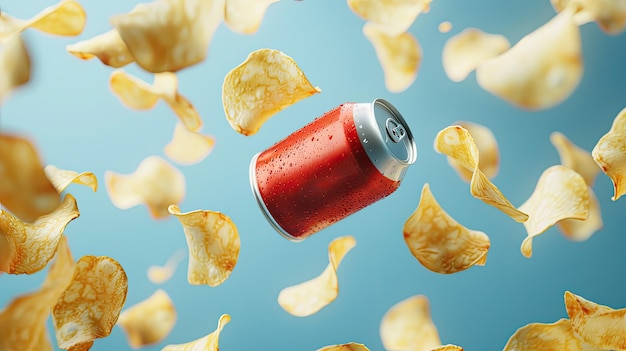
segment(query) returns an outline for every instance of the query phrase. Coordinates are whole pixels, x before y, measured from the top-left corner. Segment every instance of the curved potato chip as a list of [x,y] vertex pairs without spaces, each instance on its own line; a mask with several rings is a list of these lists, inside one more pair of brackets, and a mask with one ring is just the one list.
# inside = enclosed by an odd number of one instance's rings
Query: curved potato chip
[[186,237],[189,251],[188,278],[189,283],[195,285],[205,284],[214,287],[223,283],[230,275],[234,269],[237,262],[240,249],[240,240],[237,228],[230,218],[222,213],[213,211],[198,210],[185,213],[181,213],[179,207],[171,204],[168,209],[169,213],[176,216],[181,223]]
[[242,34],[252,34],[257,31],[262,21],[268,6],[280,0],[226,0],[225,3],[224,22],[234,32]]
[[[485,174],[485,176],[491,179],[495,177],[499,170],[500,159],[498,143],[490,129],[482,125],[469,122],[457,122],[457,124],[466,129],[470,134],[475,143],[479,156],[478,168]],[[470,170],[462,165],[453,158],[448,156],[447,159],[451,167],[456,170],[460,177],[465,181],[470,182],[473,174],[472,170]]]
[[167,337],[175,325],[177,318],[175,307],[168,294],[163,290],[159,289],[146,299],[124,310],[119,316],[117,323],[124,331],[127,336],[129,344],[132,348],[138,348],[158,343]]
[[600,205],[598,199],[590,186],[588,187],[589,197],[589,207],[587,219],[582,220],[574,219],[565,219],[560,221],[556,224],[559,231],[565,235],[568,239],[576,241],[584,241],[588,239],[596,232],[603,228],[603,223]]
[[201,338],[184,344],[170,345],[165,346],[161,351],[195,351],[199,350],[206,351],[219,351],[219,337],[222,330],[225,325],[229,323],[231,319],[228,314],[222,314],[219,319],[217,327],[215,331]]
[[413,255],[424,267],[436,273],[449,274],[465,270],[476,264],[481,265],[485,264],[490,244],[489,238],[485,233],[468,229],[458,223],[444,211],[436,201],[430,190],[428,183],[423,186],[420,201],[416,209],[406,221],[403,228],[405,242]]
[[524,222],[528,219],[528,215],[520,210],[516,209],[492,182],[486,176],[479,167],[479,151],[477,146],[468,130],[459,125],[447,127],[438,133],[436,137],[434,147],[436,151],[445,155],[455,160],[456,164],[461,166],[472,172],[472,177],[470,183],[470,191],[473,196],[492,206],[493,206],[505,213],[518,222]]
[[431,318],[430,311],[429,302],[426,296],[420,295],[415,295],[399,302],[394,305],[386,312],[381,321],[380,328],[380,334],[383,345],[386,350],[407,351],[427,351],[435,349],[441,345],[441,343],[437,329]]
[[115,173],[110,171],[105,171],[105,185],[109,196],[113,204],[120,209],[127,209],[143,203],[147,206],[153,218],[166,218],[169,214],[167,208],[172,204],[179,204],[185,196],[185,178],[182,172],[177,169],[159,156],[149,156],[141,162],[133,173],[127,175]]
[[575,12],[574,17],[574,21],[579,25],[581,25],[594,20],[604,32],[614,35],[620,34],[626,27],[626,1],[622,0],[550,0],[553,6],[558,13],[567,8],[571,8]]
[[562,102],[573,92],[580,82],[583,72],[583,64],[581,52],[581,41],[579,28],[573,23],[571,11],[564,11],[556,16],[546,24],[524,37],[514,46],[502,54],[479,65],[476,70],[476,77],[479,85],[487,91],[501,98],[511,104],[528,110],[538,110],[552,107]]
[[587,344],[576,335],[568,319],[561,319],[553,324],[535,323],[531,323],[518,329],[509,339],[503,351],[594,351],[596,349]]
[[56,4],[45,9],[29,20],[24,20],[12,18],[5,14],[0,13],[0,17],[4,17],[8,21],[12,22],[12,32],[20,32],[28,28],[33,28],[48,34],[63,36],[75,36],[81,34],[86,24],[86,14],[80,3],[74,0],[62,0]]
[[153,283],[157,284],[161,284],[169,280],[173,275],[180,262],[184,259],[186,255],[184,250],[180,249],[173,254],[167,261],[164,267],[154,265],[149,267],[147,273],[148,279]]
[[626,137],[626,107],[615,118],[609,132],[602,136],[592,150],[592,156],[594,160],[604,173],[611,178],[614,186],[614,195],[611,200],[615,201],[621,197],[626,191],[626,185],[623,180],[626,176],[626,144],[624,140]]
[[461,351],[465,350],[461,347],[456,345],[449,344],[447,345],[443,345],[439,347],[432,349],[432,351]]
[[591,153],[579,147],[570,141],[566,136],[559,132],[553,132],[550,136],[550,140],[559,154],[562,165],[575,171],[581,175],[589,186],[593,186],[600,169],[592,157]]
[[393,0],[383,1],[361,0],[348,0],[347,3],[349,7],[354,13],[367,21],[378,25],[389,35],[393,36],[407,32],[416,19],[419,14],[428,12],[430,4],[432,0]]
[[363,344],[351,342],[345,344],[331,345],[323,347],[315,351],[371,351]]
[[234,130],[246,136],[255,134],[268,119],[281,110],[303,99],[320,92],[320,89],[312,85],[293,59],[280,51],[269,49],[260,49],[251,53],[243,63],[228,72],[224,79],[222,90],[222,100],[224,109],[228,122]]
[[385,33],[380,26],[373,23],[366,23],[363,28],[363,33],[373,46],[384,73],[386,87],[390,92],[399,93],[407,89],[415,81],[422,57],[422,52],[418,42],[412,34],[407,32],[392,36]]
[[183,165],[190,165],[195,164],[201,161],[209,155],[213,149],[215,143],[215,139],[213,136],[205,135],[195,132],[189,131],[182,123],[177,123],[176,127],[175,127],[172,139],[164,148],[164,153],[172,160]]
[[490,34],[475,28],[467,28],[458,34],[448,39],[443,48],[442,57],[443,68],[449,79],[455,82],[461,82],[482,63],[499,55],[506,51],[510,47],[510,43],[504,36],[495,34]]
[[318,276],[312,279],[302,283],[282,289],[278,297],[278,303],[283,309],[294,316],[303,317],[309,316],[317,312],[329,304],[337,298],[338,294],[338,282],[336,272],[343,258],[356,244],[355,238],[351,236],[345,236],[334,239],[328,246],[329,263],[325,270]]
[[526,257],[532,257],[532,239],[563,219],[587,219],[589,211],[589,194],[587,185],[580,174],[566,167],[558,165],[550,167],[543,172],[538,181],[534,191],[527,201],[518,208],[529,214],[529,220],[523,223],[528,235],[521,244],[521,252]]
[[566,290],[564,297],[567,313],[570,319],[573,330],[586,342],[602,350],[626,350],[626,308],[615,310],[609,307],[594,303],[570,292]]
[[0,75],[2,78],[0,81],[0,104],[16,88],[27,83],[30,79],[31,68],[31,64],[28,50],[22,39],[20,34],[14,34],[5,38],[0,37]]
[[143,110],[152,108],[157,103],[158,99],[163,99],[175,113],[186,128],[192,131],[198,130],[202,125],[202,121],[195,107],[184,97],[178,93],[178,80],[174,73],[167,72],[155,74],[153,85],[150,85],[128,74],[121,70],[116,70],[111,74],[110,81],[110,88],[123,104],[133,109]]
[[97,177],[91,172],[85,172],[79,173],[69,170],[63,170],[51,165],[44,166],[44,171],[58,192],[62,192],[66,187],[73,183],[84,185],[90,187],[94,192],[97,191]]
[[438,25],[438,29],[440,32],[441,33],[448,33],[452,28],[452,24],[448,21],[443,21]]
[[125,271],[117,261],[109,257],[103,256],[83,256],[77,261],[74,273],[68,287],[61,295],[52,309],[52,319],[59,348],[71,351],[88,350],[96,339],[108,336],[118,319],[121,310],[125,302],[128,288],[128,281]]
[[88,60],[96,57],[104,64],[115,68],[119,68],[134,62],[134,58],[117,31],[114,29],[108,32],[101,34],[89,39],[72,44],[66,46],[66,50],[71,54],[83,60]]

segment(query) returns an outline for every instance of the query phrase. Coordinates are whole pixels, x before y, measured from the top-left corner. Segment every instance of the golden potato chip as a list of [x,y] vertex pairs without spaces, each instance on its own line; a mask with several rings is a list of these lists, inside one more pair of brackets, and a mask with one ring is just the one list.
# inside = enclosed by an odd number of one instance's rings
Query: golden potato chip
[[97,177],[91,172],[86,172],[78,173],[74,171],[60,169],[53,165],[48,165],[44,167],[44,171],[58,192],[62,192],[68,186],[73,183],[84,185],[90,187],[94,192],[97,191]]
[[570,9],[575,12],[574,17],[574,21],[579,25],[581,25],[594,20],[602,30],[609,34],[616,35],[624,31],[626,27],[626,1],[622,0],[551,0],[553,7],[559,12],[566,9]]
[[174,72],[198,63],[205,59],[212,36],[224,17],[224,0],[187,1],[183,0],[157,0],[149,3],[139,4],[129,13],[112,17],[111,23],[119,33],[138,65],[147,71],[153,73]]
[[441,33],[448,33],[452,28],[452,24],[448,21],[443,21],[438,25],[438,29],[440,32]]
[[581,52],[581,41],[579,28],[572,20],[572,15],[570,11],[564,11],[538,29],[524,37],[514,46],[502,54],[479,65],[476,70],[476,77],[479,85],[487,91],[501,98],[511,104],[528,110],[538,110],[552,107],[562,102],[575,90],[581,79],[583,72],[583,64]]
[[578,337],[572,328],[569,319],[561,319],[553,324],[535,323],[531,323],[518,329],[509,339],[503,351],[592,351],[596,350]]
[[224,22],[233,32],[244,34],[253,34],[258,30],[267,9],[271,4],[280,1],[278,0],[226,0],[225,3]]
[[569,239],[576,241],[584,241],[588,239],[596,232],[603,228],[603,223],[600,205],[598,200],[592,188],[588,185],[589,199],[588,217],[584,220],[574,219],[566,219],[559,221],[556,225],[559,231],[565,235]]
[[351,236],[344,236],[334,239],[328,246],[329,263],[325,270],[318,276],[312,279],[302,283],[282,289],[278,297],[278,303],[283,309],[294,316],[303,317],[309,316],[317,312],[337,298],[338,294],[338,282],[336,272],[343,258],[356,244],[355,238]]
[[[490,129],[482,125],[470,122],[457,122],[458,125],[466,129],[469,133],[474,141],[478,151],[479,157],[478,167],[487,177],[491,179],[495,177],[499,170],[500,159],[498,143]],[[460,177],[465,181],[470,182],[473,174],[473,171],[465,167],[453,158],[448,156],[447,159],[451,167],[456,170]]]
[[215,143],[215,139],[213,136],[200,134],[199,132],[193,132],[188,130],[182,123],[178,123],[175,128],[172,139],[164,148],[164,153],[172,160],[183,165],[190,165],[198,163],[208,156],[213,149]]
[[173,205],[168,208],[169,213],[176,216],[181,223],[186,237],[189,251],[188,278],[189,283],[195,285],[205,284],[214,287],[223,283],[230,275],[234,269],[237,262],[240,249],[240,240],[237,228],[230,218],[222,213],[213,211],[199,210],[181,213],[178,206]]
[[109,335],[118,318],[126,299],[128,284],[126,273],[120,264],[115,260],[106,256],[83,256],[77,261],[74,273],[68,287],[61,295],[52,309],[52,320],[59,348],[70,351],[76,351],[89,350],[95,339],[105,337]]
[[439,347],[432,349],[432,351],[463,351],[463,348],[459,346],[450,344],[446,345],[443,345]]
[[163,99],[175,113],[186,128],[192,131],[197,131],[202,125],[202,121],[198,113],[192,104],[184,97],[178,93],[178,80],[174,73],[167,72],[155,74],[153,85],[150,85],[128,74],[121,70],[116,70],[111,74],[110,81],[110,88],[123,104],[132,109],[143,110],[149,109],[155,106],[159,99]]
[[180,203],[185,195],[185,178],[182,172],[177,169],[159,156],[149,156],[140,163],[134,173],[126,175],[105,171],[105,185],[109,196],[113,204],[120,209],[127,209],[143,203],[147,206],[153,218],[164,218],[169,215],[168,206]]
[[363,29],[363,33],[373,46],[384,73],[386,87],[390,92],[399,93],[407,89],[415,81],[422,58],[422,50],[414,36],[407,32],[392,36],[386,33],[380,26],[373,23],[366,23]]
[[165,266],[149,266],[147,273],[148,279],[153,283],[157,284],[161,284],[167,281],[172,277],[178,266],[180,262],[184,259],[186,255],[184,250],[180,249],[173,254],[166,262]]
[[386,312],[381,321],[380,328],[380,333],[382,344],[386,350],[409,351],[429,351],[441,346],[441,343],[437,329],[431,318],[429,302],[426,296],[420,295],[415,295],[395,304]]
[[134,62],[134,58],[117,31],[114,29],[106,33],[95,36],[95,37],[72,44],[66,46],[66,50],[71,54],[83,60],[88,60],[96,57],[104,64],[115,68],[119,68]]
[[467,28],[458,34],[448,39],[443,48],[442,57],[443,68],[449,79],[455,82],[459,82],[463,80],[482,63],[499,55],[506,51],[510,47],[510,43],[504,36],[495,34],[490,34],[475,28]]
[[16,88],[27,83],[30,79],[31,65],[30,59],[27,48],[22,39],[20,34],[14,34],[3,39],[0,32],[0,75],[2,78],[0,81],[0,104]]
[[28,20],[23,20],[12,18],[1,12],[0,17],[3,17],[7,22],[11,21],[12,32],[20,32],[28,28],[33,28],[48,34],[63,36],[75,36],[81,34],[86,24],[86,14],[80,3],[74,0],[61,0],[60,2],[43,10],[35,16]]
[[434,147],[436,151],[454,159],[457,165],[463,167],[472,172],[470,187],[471,194],[484,202],[497,208],[518,222],[525,222],[529,216],[520,210],[516,209],[500,191],[487,177],[480,169],[479,151],[477,146],[468,130],[459,125],[447,127],[437,134]]
[[430,4],[432,0],[395,0],[383,1],[361,0],[348,0],[347,3],[350,9],[357,15],[369,22],[372,22],[378,25],[389,35],[393,36],[407,32],[419,14],[428,12]]
[[592,150],[592,156],[594,160],[604,173],[611,178],[614,186],[614,195],[611,200],[615,201],[621,197],[626,191],[626,185],[623,180],[626,174],[626,144],[624,140],[626,137],[626,107],[616,117],[609,132],[602,136]]
[[224,314],[219,317],[217,329],[213,332],[201,338],[184,344],[170,345],[165,346],[161,351],[195,351],[199,350],[206,351],[219,351],[219,337],[222,330],[225,325],[229,323],[231,319],[228,314]]
[[445,274],[456,273],[467,269],[476,264],[484,266],[491,241],[485,233],[468,229],[461,225],[445,212],[436,201],[430,190],[428,182],[423,187],[420,201],[416,209],[406,221],[403,228],[404,238],[411,253],[423,266],[432,271]]
[[117,323],[124,331],[127,336],[129,344],[132,348],[138,348],[158,343],[167,337],[175,325],[177,318],[175,307],[168,294],[163,290],[159,289],[146,299],[124,310],[119,316]]
[[570,141],[566,136],[559,132],[553,132],[550,136],[550,140],[559,154],[562,165],[575,171],[581,175],[589,186],[593,186],[600,169],[592,157],[591,153],[579,147]]
[[371,351],[363,344],[351,342],[350,343],[326,346],[319,349],[316,351]]
[[566,290],[564,297],[567,313],[570,319],[573,330],[586,342],[597,348],[604,350],[626,350],[626,308],[616,310],[585,299]]
[[529,220],[523,223],[528,235],[521,244],[521,253],[527,257],[532,257],[532,239],[563,219],[573,218],[582,220],[587,219],[589,211],[589,196],[588,187],[581,175],[566,167],[558,165],[550,167],[543,172],[538,181],[533,193],[526,202],[521,205],[519,209],[529,214]]
[[303,99],[320,92],[320,89],[312,85],[293,59],[280,51],[269,49],[260,49],[251,53],[243,63],[228,72],[224,80],[222,90],[222,100],[224,109],[228,122],[235,131],[244,135],[254,135],[268,119],[281,110]]

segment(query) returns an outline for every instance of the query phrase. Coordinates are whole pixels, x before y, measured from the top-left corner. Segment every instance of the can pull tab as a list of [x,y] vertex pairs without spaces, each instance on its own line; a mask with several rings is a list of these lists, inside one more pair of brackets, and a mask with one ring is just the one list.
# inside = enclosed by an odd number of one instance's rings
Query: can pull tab
[[391,118],[386,119],[386,130],[389,136],[393,142],[397,143],[401,141],[406,135],[406,131],[403,125]]

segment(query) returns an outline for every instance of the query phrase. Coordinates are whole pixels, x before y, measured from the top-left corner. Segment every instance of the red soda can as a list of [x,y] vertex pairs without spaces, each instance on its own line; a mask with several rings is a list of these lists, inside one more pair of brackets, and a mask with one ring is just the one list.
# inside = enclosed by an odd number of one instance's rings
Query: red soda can
[[416,161],[417,151],[412,134],[401,114],[388,101],[377,99],[370,103],[345,103],[329,111],[266,150],[255,155],[250,162],[250,180],[253,193],[266,218],[278,233],[293,241],[299,241],[389,195],[397,189],[409,166]]

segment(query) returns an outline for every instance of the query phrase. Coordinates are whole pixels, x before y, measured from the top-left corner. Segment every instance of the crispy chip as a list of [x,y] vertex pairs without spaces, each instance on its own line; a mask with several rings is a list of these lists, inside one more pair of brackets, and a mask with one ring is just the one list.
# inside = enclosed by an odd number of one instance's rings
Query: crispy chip
[[219,337],[222,330],[225,325],[229,323],[231,319],[228,314],[224,314],[219,317],[217,329],[213,332],[201,338],[184,344],[170,345],[165,346],[161,351],[200,351],[198,350],[207,351],[219,351]]
[[0,78],[0,104],[16,88],[27,83],[30,79],[31,67],[30,59],[27,48],[24,43],[20,34],[14,34],[3,39],[0,32]]
[[626,107],[615,118],[611,128],[606,134],[601,137],[593,149],[592,154],[593,159],[606,175],[610,177],[614,185],[614,195],[611,200],[615,201],[621,197],[626,191],[626,185],[623,181],[626,175],[626,144],[624,140],[626,137]]
[[457,164],[472,172],[472,176],[470,184],[470,190],[472,195],[486,203],[495,207],[513,218],[516,222],[525,222],[529,216],[520,210],[516,209],[492,182],[486,176],[479,167],[479,150],[468,130],[458,125],[445,128],[437,134],[434,147],[437,152],[444,154],[455,160]]
[[256,33],[262,21],[268,6],[280,0],[225,0],[225,10],[224,21],[229,28],[236,33],[247,34],[251,34]]
[[224,79],[222,90],[222,100],[224,109],[228,122],[235,131],[244,135],[254,135],[268,119],[281,110],[303,99],[320,92],[320,89],[312,85],[293,59],[280,51],[269,49],[260,49],[250,53],[244,62],[230,71]]
[[373,46],[384,73],[386,87],[390,92],[399,93],[407,89],[415,81],[422,58],[422,50],[414,36],[410,33],[406,32],[393,36],[385,33],[380,26],[373,23],[366,23],[363,29],[363,33]]
[[169,215],[168,206],[180,203],[185,195],[185,176],[181,172],[159,156],[149,156],[140,163],[135,172],[127,175],[120,174],[109,171],[105,171],[105,185],[109,196],[113,204],[120,209],[127,209],[143,203],[147,206],[153,218],[164,218]]
[[319,349],[316,351],[371,351],[363,344],[351,342],[350,343],[326,346]]
[[112,258],[104,256],[83,256],[78,261],[70,283],[66,290],[62,293],[52,310],[52,319],[59,348],[70,351],[76,351],[89,350],[95,339],[105,337],[109,335],[118,318],[126,299],[128,284],[126,273],[120,264]]
[[175,325],[177,318],[175,307],[168,294],[163,290],[159,289],[148,298],[124,310],[120,315],[117,324],[123,329],[127,336],[129,344],[132,348],[138,348],[158,343],[167,337]]
[[459,82],[463,80],[482,63],[499,55],[506,51],[510,46],[509,41],[503,35],[490,34],[475,28],[467,28],[458,34],[448,39],[443,49],[442,56],[443,68],[449,79],[455,82]]
[[66,187],[73,183],[84,185],[90,187],[94,192],[97,191],[97,177],[91,172],[86,172],[78,173],[74,171],[60,169],[53,165],[48,165],[44,167],[44,171],[58,192],[62,192]]
[[567,8],[571,8],[575,12],[574,19],[578,26],[594,20],[602,30],[609,34],[616,35],[624,31],[626,27],[626,1],[622,0],[550,0],[553,6],[559,13]]
[[86,24],[86,14],[80,3],[74,0],[62,0],[55,5],[48,7],[32,18],[28,20],[23,20],[12,18],[1,12],[0,17],[11,22],[12,32],[20,32],[28,28],[33,28],[48,34],[63,36],[75,36],[81,34]]
[[463,351],[463,348],[459,346],[450,344],[446,345],[443,345],[432,350],[433,351]]
[[600,205],[598,200],[592,188],[589,185],[588,189],[589,195],[589,207],[587,219],[582,220],[574,219],[564,219],[556,224],[558,229],[562,233],[568,238],[575,241],[584,241],[588,239],[596,232],[603,228],[603,223]]
[[155,74],[154,79],[154,83],[150,85],[128,74],[121,70],[116,70],[111,74],[110,81],[110,88],[123,104],[132,109],[145,110],[154,107],[159,99],[163,99],[175,113],[186,128],[192,131],[197,131],[202,125],[202,121],[198,113],[192,104],[184,97],[178,93],[178,81],[175,74],[167,72]]
[[579,28],[572,22],[572,15],[570,11],[564,11],[543,26],[521,39],[516,45],[501,55],[482,63],[477,67],[476,74],[478,83],[482,88],[516,106],[531,110],[538,110],[552,107],[562,102],[575,90],[581,79],[583,72],[583,65],[581,53],[581,41]]
[[559,132],[553,132],[550,136],[550,140],[559,154],[562,165],[575,171],[581,175],[589,186],[593,186],[600,169],[592,157],[591,153],[579,147],[570,141],[566,136]]
[[570,292],[566,290],[564,297],[567,313],[571,321],[571,325],[575,332],[586,342],[602,350],[626,350],[626,308],[615,310],[609,307],[594,303]]
[[213,149],[215,143],[215,139],[213,136],[200,134],[199,132],[193,132],[188,130],[182,123],[178,123],[175,128],[172,139],[164,148],[164,153],[172,160],[183,165],[190,165],[195,164],[201,161],[209,155]]
[[[475,143],[479,156],[480,154],[478,167],[488,178],[493,179],[497,174],[499,170],[500,159],[498,143],[492,132],[489,128],[479,124],[468,122],[458,122],[457,124],[466,129],[470,134]],[[464,181],[470,182],[473,174],[472,170],[470,170],[463,166],[453,158],[448,156],[447,159],[452,168],[456,170]]]
[[442,345],[441,343],[437,329],[432,320],[430,314],[429,302],[426,296],[420,295],[415,295],[395,304],[386,312],[381,321],[380,328],[380,334],[383,345],[386,350],[407,351],[429,351]]
[[88,60],[96,57],[104,64],[116,68],[122,67],[135,61],[126,45],[120,36],[117,30],[113,29],[103,34],[66,46],[66,50],[71,54],[83,60]]
[[181,223],[186,237],[189,251],[188,278],[189,283],[195,285],[205,284],[214,287],[223,283],[230,275],[234,269],[237,262],[240,249],[240,240],[237,228],[230,218],[222,213],[213,211],[199,210],[181,213],[178,206],[173,205],[168,208],[169,213],[176,216]]
[[529,214],[529,220],[523,223],[528,235],[521,244],[521,252],[526,257],[532,257],[532,239],[563,219],[573,218],[582,220],[588,218],[589,208],[589,194],[587,185],[580,174],[564,166],[558,165],[550,167],[543,172],[538,181],[533,193],[526,202],[521,205],[519,209]]
[[161,284],[167,281],[172,277],[178,266],[180,262],[184,259],[186,255],[184,250],[180,249],[173,254],[166,262],[165,266],[149,266],[147,273],[148,279],[153,283],[157,284]]
[[452,24],[448,21],[443,21],[438,25],[438,29],[440,32],[441,33],[448,33],[452,28]]
[[147,71],[153,73],[174,72],[198,63],[205,59],[212,36],[219,25],[224,15],[224,0],[187,1],[183,0],[157,0],[152,2],[138,5],[129,13],[112,17],[111,24],[116,28],[138,65]]
[[309,316],[317,312],[337,298],[338,294],[338,282],[336,272],[343,258],[356,244],[355,238],[351,236],[345,236],[334,239],[328,246],[329,263],[325,270],[317,277],[302,283],[282,289],[278,297],[278,303],[283,309],[294,316],[303,317]]
[[430,4],[432,0],[395,0],[383,1],[361,0],[348,0],[347,4],[354,13],[367,21],[372,22],[378,25],[388,34],[392,36],[407,32],[419,14],[428,12]]
[[592,351],[596,350],[578,337],[572,328],[569,319],[561,319],[553,324],[536,323],[532,323],[518,329],[509,339],[503,351]]

